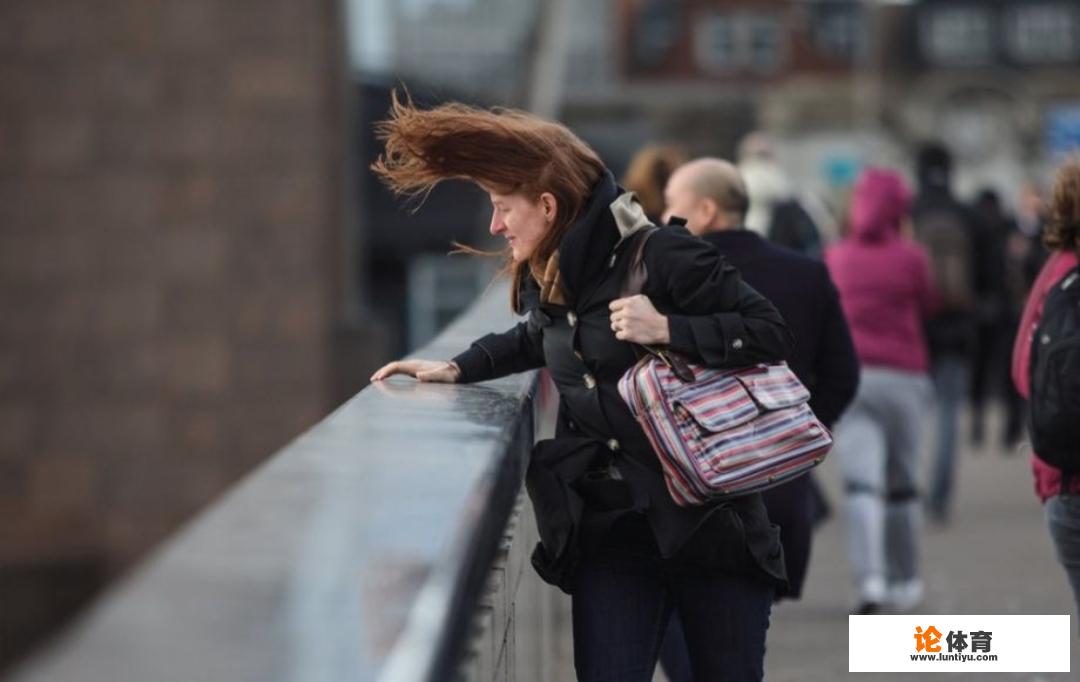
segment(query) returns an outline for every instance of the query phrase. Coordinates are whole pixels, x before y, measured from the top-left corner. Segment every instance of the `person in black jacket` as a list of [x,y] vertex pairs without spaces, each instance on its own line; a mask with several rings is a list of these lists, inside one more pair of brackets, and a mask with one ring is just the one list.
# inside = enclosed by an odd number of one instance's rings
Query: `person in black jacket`
[[917,160],[919,191],[910,209],[915,238],[928,250],[940,305],[925,327],[931,356],[931,373],[936,394],[937,424],[926,508],[934,522],[944,524],[950,520],[956,476],[956,457],[960,408],[970,392],[972,360],[976,347],[980,306],[991,286],[993,269],[990,237],[976,214],[954,196],[951,187],[952,156],[944,146],[934,143],[921,147]]
[[785,583],[782,549],[759,494],[696,507],[677,507],[666,488],[658,458],[616,389],[619,378],[637,361],[633,343],[663,344],[693,360],[714,367],[734,367],[785,358],[793,339],[776,309],[746,283],[715,249],[680,229],[658,231],[645,245],[644,259],[649,275],[641,296],[618,298],[636,233],[650,224],[631,194],[623,192],[595,153],[565,127],[521,112],[480,110],[455,103],[424,111],[395,98],[390,118],[379,127],[387,149],[372,168],[397,192],[422,193],[446,177],[470,179],[489,193],[494,208],[489,231],[508,240],[514,308],[528,318],[505,333],[486,335],[450,361],[412,360],[389,363],[372,377],[378,381],[402,372],[424,381],[469,383],[546,366],[560,393],[561,417],[555,438],[536,444],[525,480],[542,537],[532,561],[542,578],[572,594],[575,665],[580,680],[650,680],[670,614],[675,609],[681,616],[696,677],[711,680],[762,680],[765,638],[774,588]]
[[[715,246],[726,259],[738,268],[742,278],[777,307],[795,338],[796,346],[787,364],[811,392],[810,405],[817,417],[830,429],[854,397],[858,385],[859,365],[849,329],[840,305],[839,296],[823,262],[772,244],[742,225],[749,203],[740,171],[731,163],[718,159],[703,158],[686,163],[671,176],[665,193],[667,208],[664,218],[685,217],[687,230]],[[781,540],[784,546],[789,584],[777,597],[799,598],[809,557],[813,493],[809,475],[763,493],[771,519],[781,527]]]
[[[672,174],[665,191],[665,222],[683,218],[689,231],[716,247],[725,258],[738,268],[744,280],[769,299],[780,311],[796,339],[795,349],[787,363],[811,392],[810,405],[820,420],[831,428],[854,397],[858,385],[859,364],[837,292],[823,262],[773,244],[743,226],[749,203],[746,187],[738,169],[727,161],[704,157],[681,166]],[[777,598],[800,599],[810,554],[815,497],[815,483],[810,474],[763,493],[770,519],[780,526],[789,585],[777,591]],[[662,651],[662,662],[673,682],[688,679],[679,660],[683,648],[676,619]]]

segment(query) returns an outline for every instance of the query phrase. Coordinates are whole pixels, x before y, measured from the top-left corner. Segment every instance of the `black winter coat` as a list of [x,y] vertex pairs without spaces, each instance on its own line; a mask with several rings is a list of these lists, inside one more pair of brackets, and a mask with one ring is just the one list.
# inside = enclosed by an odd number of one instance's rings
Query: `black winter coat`
[[[704,239],[715,246],[726,259],[738,268],[744,280],[765,296],[779,309],[795,338],[795,348],[788,361],[792,370],[811,392],[810,406],[821,421],[831,428],[854,397],[859,381],[859,363],[837,291],[824,263],[770,243],[755,233],[741,228],[707,234]],[[770,520],[780,525],[789,583],[788,587],[777,592],[780,597],[799,598],[807,569],[815,513],[812,478],[809,474],[763,493]]]
[[[759,576],[783,585],[785,577],[777,529],[769,521],[760,494],[702,507],[678,507],[666,491],[657,457],[617,390],[617,381],[637,360],[633,345],[617,340],[610,327],[609,303],[620,295],[634,233],[649,224],[638,204],[618,187],[610,173],[605,173],[559,246],[561,280],[568,305],[540,304],[537,285],[530,277],[521,286],[519,300],[528,318],[505,333],[485,335],[455,359],[466,383],[546,366],[560,393],[560,426],[554,439],[536,444],[526,482],[536,513],[542,542],[533,554],[533,564],[543,578],[569,592],[582,547],[594,547],[622,528],[644,528],[643,524],[623,521],[645,518],[660,554],[701,568]],[[645,244],[644,259],[649,275],[643,291],[661,313],[669,316],[672,349],[713,367],[733,367],[786,358],[793,340],[776,308],[744,282],[714,248],[678,227],[659,231]]]
[[770,243],[757,234],[744,228],[711,233],[703,237],[738,269],[743,279],[777,307],[795,338],[795,347],[788,360],[791,369],[811,392],[810,406],[821,421],[831,428],[854,397],[859,380],[859,363],[837,291],[824,263]]

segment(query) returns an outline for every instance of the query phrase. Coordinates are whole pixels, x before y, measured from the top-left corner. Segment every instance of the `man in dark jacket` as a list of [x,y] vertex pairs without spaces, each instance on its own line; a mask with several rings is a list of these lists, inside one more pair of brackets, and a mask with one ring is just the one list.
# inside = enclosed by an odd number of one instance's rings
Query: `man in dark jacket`
[[[811,406],[818,418],[830,428],[853,398],[858,384],[859,368],[851,336],[840,305],[838,294],[823,263],[788,249],[777,247],[743,226],[749,203],[745,185],[737,168],[724,160],[704,158],[686,163],[670,177],[665,193],[665,220],[685,219],[687,230],[717,247],[730,263],[736,266],[745,281],[776,305],[796,340],[795,350],[788,360],[790,367],[811,392]],[[777,598],[799,599],[808,564],[814,516],[814,481],[808,475],[763,493],[770,519],[780,527],[790,587],[777,591]],[[674,681],[688,679],[676,620],[661,652],[661,660],[670,679]]]
[[[797,343],[788,365],[811,391],[811,407],[822,422],[831,427],[854,396],[858,381],[858,361],[837,292],[823,263],[772,244],[742,226],[749,202],[741,175],[732,163],[705,157],[683,165],[671,176],[665,194],[667,205],[666,218],[685,218],[687,230],[715,246],[741,272],[743,279],[773,303],[782,314]],[[809,556],[812,513],[812,482],[807,476],[764,493],[770,518],[781,526],[790,590],[777,596],[799,598]]]
[[931,517],[940,523],[948,520],[953,494],[959,407],[968,394],[971,375],[971,361],[976,349],[980,306],[990,288],[992,277],[992,238],[985,231],[982,221],[953,195],[950,186],[952,159],[948,151],[938,144],[928,144],[920,150],[917,161],[919,192],[912,204],[911,216],[916,240],[926,246],[941,302],[938,311],[926,324],[927,339],[931,356],[931,372],[937,397],[937,438],[933,451],[930,486],[927,504]]

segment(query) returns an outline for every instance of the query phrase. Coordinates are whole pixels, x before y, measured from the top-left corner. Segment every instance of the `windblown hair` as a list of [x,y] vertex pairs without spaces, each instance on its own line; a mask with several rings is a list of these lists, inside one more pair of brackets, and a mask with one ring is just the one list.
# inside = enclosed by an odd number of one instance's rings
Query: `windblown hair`
[[673,145],[647,145],[634,154],[622,179],[621,184],[625,189],[635,192],[646,214],[654,221],[658,221],[665,209],[664,191],[671,174],[687,160],[686,154],[679,148]]
[[[442,180],[459,179],[473,182],[487,191],[503,194],[521,194],[536,202],[542,193],[549,192],[556,198],[557,208],[552,228],[542,239],[527,263],[508,264],[516,285],[529,266],[541,271],[582,208],[604,168],[599,156],[586,144],[565,127],[522,111],[499,108],[486,110],[454,102],[426,110],[418,109],[406,95],[403,101],[395,90],[392,94],[390,117],[376,125],[377,136],[385,143],[385,151],[370,167],[398,195],[423,196]],[[459,247],[466,252],[485,253],[468,247]]]
[[1049,249],[1072,249],[1080,254],[1080,155],[1072,155],[1058,170],[1050,202],[1050,219],[1043,235],[1044,242]]

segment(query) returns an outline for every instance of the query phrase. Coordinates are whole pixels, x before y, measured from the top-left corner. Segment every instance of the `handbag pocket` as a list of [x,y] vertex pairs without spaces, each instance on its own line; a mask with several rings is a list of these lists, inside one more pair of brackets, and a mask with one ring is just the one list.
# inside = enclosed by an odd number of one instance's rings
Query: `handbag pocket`
[[816,454],[831,444],[831,436],[806,404],[764,413],[760,418],[724,432],[708,434],[699,439],[692,439],[697,445],[694,451],[709,487],[729,495],[747,482],[754,481],[763,489],[789,471],[787,464],[794,465],[809,455]]
[[682,391],[671,399],[671,404],[678,419],[689,428],[696,426],[706,432],[723,432],[751,421],[760,415],[761,408],[746,385],[734,376],[728,375],[712,381],[705,380]]
[[734,374],[735,378],[743,385],[756,403],[765,411],[784,409],[808,402],[810,398],[810,392],[786,365],[765,365]]

